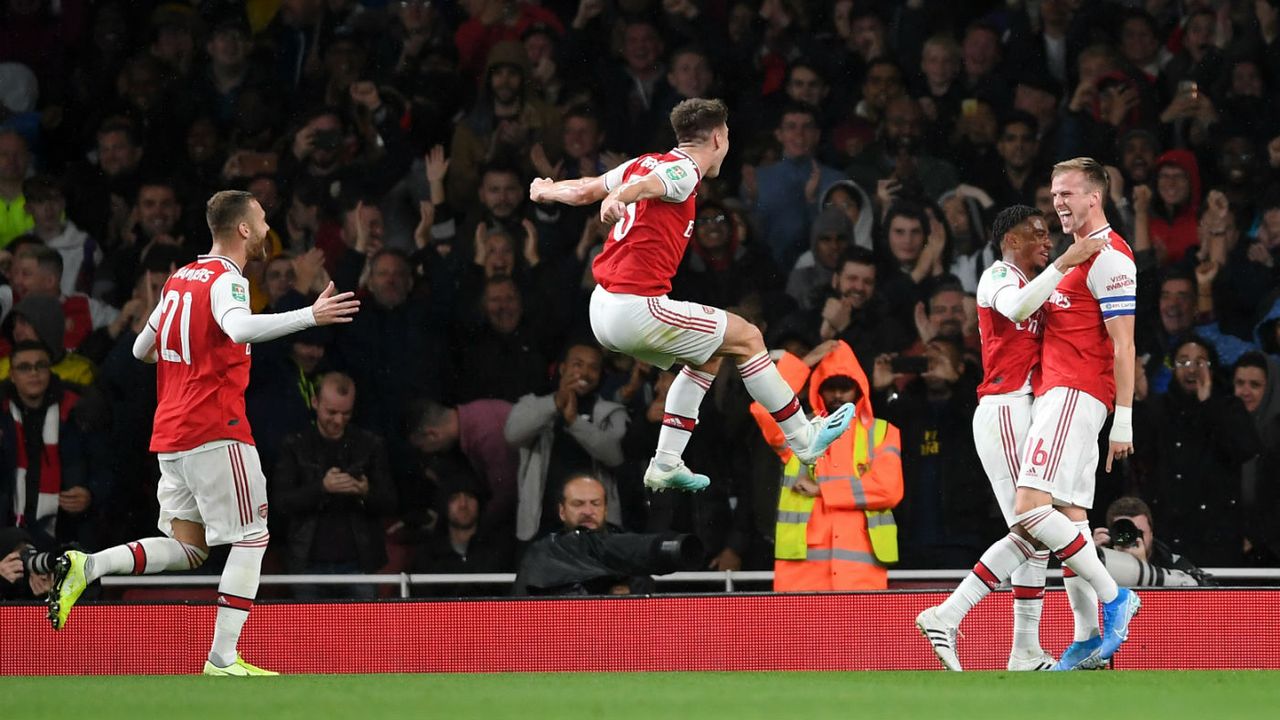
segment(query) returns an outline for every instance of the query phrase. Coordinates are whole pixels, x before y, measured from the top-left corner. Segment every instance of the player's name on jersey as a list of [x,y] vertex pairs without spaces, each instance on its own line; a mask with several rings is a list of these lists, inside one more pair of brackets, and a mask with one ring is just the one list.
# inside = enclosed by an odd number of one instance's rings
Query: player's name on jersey
[[175,272],[173,277],[198,282],[208,282],[214,276],[214,271],[206,268],[200,268],[187,266]]

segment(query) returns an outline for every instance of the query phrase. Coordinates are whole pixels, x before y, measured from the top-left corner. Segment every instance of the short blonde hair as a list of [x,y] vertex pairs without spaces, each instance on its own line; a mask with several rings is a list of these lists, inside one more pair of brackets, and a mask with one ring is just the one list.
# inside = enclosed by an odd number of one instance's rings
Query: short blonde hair
[[1105,168],[1101,163],[1091,157],[1079,157],[1056,163],[1052,171],[1052,178],[1069,172],[1078,171],[1084,174],[1087,182],[1101,194],[1105,197],[1109,191],[1109,177]]

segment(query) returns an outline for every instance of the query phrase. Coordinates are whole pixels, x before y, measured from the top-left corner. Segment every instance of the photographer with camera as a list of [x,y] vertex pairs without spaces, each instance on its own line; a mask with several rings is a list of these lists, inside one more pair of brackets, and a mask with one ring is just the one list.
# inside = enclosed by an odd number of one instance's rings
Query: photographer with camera
[[559,513],[563,528],[532,543],[524,553],[513,589],[513,595],[595,595],[648,594],[656,590],[650,575],[697,569],[704,553],[701,543],[694,535],[662,535],[627,533],[606,522],[607,504],[605,487],[599,480],[585,473],[569,476],[562,486]]
[[1185,557],[1176,553],[1154,536],[1154,522],[1150,507],[1138,497],[1126,496],[1118,499],[1109,506],[1106,513],[1106,526],[1094,528],[1093,539],[1109,572],[1119,585],[1127,587],[1149,586],[1186,587],[1212,584],[1210,577]]
[[30,536],[22,528],[2,528],[0,532],[0,601],[19,600],[28,600],[46,595],[52,586],[52,576],[53,564],[60,553],[40,552],[32,545]]

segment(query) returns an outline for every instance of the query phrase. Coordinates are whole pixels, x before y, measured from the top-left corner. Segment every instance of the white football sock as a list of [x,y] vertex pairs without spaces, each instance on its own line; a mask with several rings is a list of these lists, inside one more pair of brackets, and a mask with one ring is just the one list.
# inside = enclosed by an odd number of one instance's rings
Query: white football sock
[[1118,587],[1106,570],[1089,538],[1086,523],[1084,532],[1064,514],[1047,505],[1035,508],[1018,516],[1016,520],[1024,529],[1044,545],[1051,549],[1064,565],[1090,584],[1100,600],[1105,603],[1115,599],[1118,593]]
[[[1069,568],[1064,566],[1064,585],[1072,610],[1074,625],[1073,641],[1083,641],[1100,636],[1098,604],[1098,596],[1092,585]],[[1096,553],[1087,521],[1073,523],[1090,544],[1083,552]]]
[[682,454],[688,443],[698,418],[700,404],[715,378],[712,374],[684,367],[670,386],[665,400],[663,421],[660,429],[655,458],[656,463],[661,470],[668,470],[678,466],[682,461]]
[[1014,570],[1010,579],[1013,589],[1013,616],[1014,622],[1012,650],[1026,656],[1043,653],[1039,633],[1046,579],[1046,567],[1050,553],[1045,550],[1034,552],[1031,558]]
[[208,557],[207,551],[168,537],[150,537],[122,545],[118,545],[88,556],[85,567],[86,578],[89,583],[105,575],[153,574],[168,570],[189,570],[199,567]]
[[737,365],[748,393],[767,410],[781,427],[786,438],[792,446],[806,447],[809,443],[809,420],[801,409],[799,400],[778,371],[766,352],[762,352]]
[[236,647],[243,626],[252,607],[259,585],[262,559],[270,537],[265,534],[233,544],[219,583],[218,607],[214,637],[208,660],[218,667],[226,667],[234,663],[238,657]]
[[1009,577],[1027,558],[1032,549],[1030,544],[1011,532],[994,543],[984,552],[979,561],[952,594],[938,608],[937,617],[948,625],[958,625],[973,607]]

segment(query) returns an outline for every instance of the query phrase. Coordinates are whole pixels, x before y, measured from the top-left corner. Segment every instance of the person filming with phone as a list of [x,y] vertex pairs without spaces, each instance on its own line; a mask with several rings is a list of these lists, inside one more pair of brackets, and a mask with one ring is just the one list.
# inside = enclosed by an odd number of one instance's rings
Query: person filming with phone
[[1154,531],[1155,524],[1150,507],[1138,497],[1127,496],[1119,498],[1108,507],[1106,514],[1106,527],[1094,528],[1093,539],[1108,570],[1119,585],[1128,587],[1145,586],[1185,587],[1213,584],[1209,576],[1187,558],[1174,552],[1164,543],[1156,539]]
[[[977,453],[971,423],[976,406],[976,383],[964,355],[963,341],[959,336],[946,334],[933,337],[926,343],[923,356],[879,355],[872,372],[872,399],[876,417],[882,418],[901,429],[901,450],[905,498],[895,511],[898,520],[901,568],[956,568],[973,566],[989,539],[1002,529],[1002,521]],[[918,374],[900,390],[896,382],[912,372]]]

